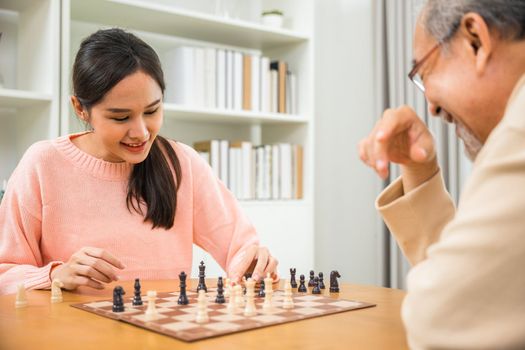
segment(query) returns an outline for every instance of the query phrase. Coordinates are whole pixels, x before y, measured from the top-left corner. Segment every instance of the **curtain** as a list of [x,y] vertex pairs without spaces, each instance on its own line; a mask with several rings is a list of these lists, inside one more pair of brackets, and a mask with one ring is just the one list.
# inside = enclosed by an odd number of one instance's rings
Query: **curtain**
[[[438,118],[431,117],[428,113],[427,104],[424,96],[406,76],[412,67],[412,37],[422,0],[374,0],[374,48],[375,66],[374,89],[377,97],[375,105],[376,116],[378,120],[386,108],[395,107],[406,104],[412,107],[427,125],[434,136],[436,144],[439,162],[447,188],[457,204],[462,186],[470,171],[471,163],[466,157],[462,145],[455,135],[455,128],[444,123]],[[383,286],[406,289],[406,275],[410,267],[387,228],[381,221],[382,236],[379,242],[383,269]],[[390,165],[390,177],[383,183],[383,188],[400,175],[399,167],[395,165]]]

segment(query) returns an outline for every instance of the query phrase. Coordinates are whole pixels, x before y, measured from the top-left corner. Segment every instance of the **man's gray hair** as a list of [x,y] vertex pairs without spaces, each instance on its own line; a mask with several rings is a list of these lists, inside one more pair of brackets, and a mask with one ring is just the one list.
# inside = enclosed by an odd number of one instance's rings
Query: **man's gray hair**
[[500,34],[502,38],[510,40],[521,40],[525,39],[525,0],[428,0],[424,9],[424,25],[429,34],[436,38],[439,42],[444,43],[452,38],[460,26],[462,18],[466,13],[473,12],[479,14],[486,22],[490,29],[494,29]]

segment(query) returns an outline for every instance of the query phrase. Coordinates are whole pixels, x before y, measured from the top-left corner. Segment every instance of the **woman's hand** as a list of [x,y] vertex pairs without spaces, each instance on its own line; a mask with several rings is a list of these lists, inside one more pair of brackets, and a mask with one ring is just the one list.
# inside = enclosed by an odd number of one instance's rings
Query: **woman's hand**
[[388,176],[389,162],[400,164],[402,170],[405,193],[416,187],[434,175],[438,169],[435,147],[433,137],[423,122],[412,109],[406,106],[395,109],[389,109],[385,111],[382,118],[378,121],[370,134],[359,143],[359,154],[362,161],[375,170],[380,177],[384,179]]
[[278,281],[277,267],[278,261],[271,255],[266,247],[261,247],[257,245],[252,245],[241,252],[239,252],[230,265],[230,279],[232,283],[239,283],[246,272],[252,273],[252,277],[256,282],[267,276],[268,272],[275,282]]
[[54,268],[50,274],[51,280],[58,279],[63,283],[63,288],[67,290],[73,290],[80,286],[86,286],[97,289],[105,288],[102,282],[107,283],[118,280],[117,276],[115,272],[115,268],[122,269],[125,267],[118,259],[103,249],[90,247],[84,247],[73,254],[67,262]]

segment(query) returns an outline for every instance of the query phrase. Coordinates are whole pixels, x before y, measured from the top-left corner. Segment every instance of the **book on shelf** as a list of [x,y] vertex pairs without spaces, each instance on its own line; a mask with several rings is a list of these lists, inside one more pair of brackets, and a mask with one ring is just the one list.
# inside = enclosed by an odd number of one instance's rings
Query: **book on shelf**
[[204,158],[206,157],[206,153],[209,159],[209,163],[213,171],[214,175],[220,178],[221,174],[220,169],[220,140],[210,140],[208,141],[202,141],[194,143],[194,149]]
[[297,114],[297,104],[296,75],[291,71],[287,62],[280,60],[272,60],[259,54],[245,53],[239,51],[204,47],[179,46],[170,50],[163,55],[163,64],[166,80],[165,101],[193,107],[197,107],[293,114]]
[[303,199],[303,146],[286,143],[259,145],[254,146],[250,141],[209,140],[195,143],[194,147],[210,165],[216,174],[238,199],[256,199],[260,200],[273,199]]

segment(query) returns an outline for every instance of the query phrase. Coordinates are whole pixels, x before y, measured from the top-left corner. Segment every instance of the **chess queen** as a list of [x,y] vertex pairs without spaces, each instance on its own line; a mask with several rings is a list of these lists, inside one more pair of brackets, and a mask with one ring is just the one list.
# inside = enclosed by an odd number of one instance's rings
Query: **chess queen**
[[193,242],[202,247],[213,256],[234,282],[239,281],[253,261],[257,260],[253,273],[255,279],[276,271],[277,261],[266,248],[260,246],[256,230],[241,210],[235,198],[194,149],[182,143],[161,136],[165,82],[159,58],[151,47],[133,34],[114,28],[97,31],[83,40],[75,59],[72,74],[73,90],[70,99],[74,112],[87,127],[85,131],[35,143],[27,150],[11,176],[0,209],[0,294],[15,293],[20,282],[30,289],[50,288],[52,279],[61,279],[64,289],[73,290],[80,286],[102,289],[105,284],[116,280],[149,279],[176,279],[180,271],[190,271]]

